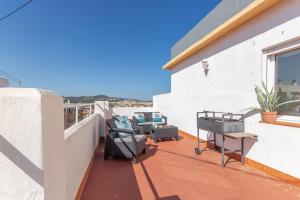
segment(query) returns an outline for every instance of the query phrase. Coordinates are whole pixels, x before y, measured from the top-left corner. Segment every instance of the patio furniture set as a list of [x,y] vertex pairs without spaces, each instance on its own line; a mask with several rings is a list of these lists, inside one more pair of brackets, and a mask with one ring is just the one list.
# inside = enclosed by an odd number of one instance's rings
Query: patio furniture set
[[[109,159],[109,156],[119,156],[131,159],[132,163],[136,163],[138,154],[146,154],[146,146],[147,134],[156,143],[160,140],[166,138],[174,138],[179,141],[178,128],[172,125],[167,125],[167,117],[163,116],[160,112],[136,112],[134,115],[132,120],[129,120],[127,116],[113,116],[112,119],[107,120],[107,124],[109,129],[105,144],[104,158],[105,160]],[[221,135],[221,165],[223,169],[225,165],[224,157],[225,153],[240,152],[242,165],[244,162],[244,140],[247,138],[252,138],[256,139],[257,135],[255,134],[244,132],[244,115],[238,114],[219,112],[204,111],[197,113],[197,146],[195,149],[195,153],[199,155],[201,154],[200,143],[205,141],[200,140],[199,134],[199,130],[205,130],[213,134],[213,139],[204,142],[213,142],[215,151],[217,148],[217,134]],[[241,139],[241,148],[233,151],[225,150],[225,138],[237,139]]]
[[106,122],[108,126],[108,134],[106,137],[104,153],[104,159],[108,160],[110,156],[116,156],[123,157],[131,159],[132,163],[136,163],[138,154],[146,154],[146,145],[147,135],[154,140],[156,144],[160,139],[171,138],[179,139],[178,130],[176,126],[171,125],[167,125],[167,118],[158,112],[139,112],[134,114],[133,120],[129,120],[127,116],[113,116],[112,119],[108,119]]
[[133,118],[133,122],[134,126],[139,127],[141,127],[142,133],[144,133],[149,134],[150,138],[152,138],[153,139],[155,143],[157,143],[159,139],[170,138],[174,138],[177,140],[179,139],[178,132],[178,128],[175,126],[171,125],[167,125],[167,117],[158,112],[138,112],[134,114]]

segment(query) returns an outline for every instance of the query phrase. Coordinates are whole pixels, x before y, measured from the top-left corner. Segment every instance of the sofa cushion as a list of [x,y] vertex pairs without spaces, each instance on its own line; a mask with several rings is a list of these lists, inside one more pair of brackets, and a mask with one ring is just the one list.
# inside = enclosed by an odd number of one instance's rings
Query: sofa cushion
[[[132,132],[133,128],[127,116],[119,116],[115,118],[117,118],[117,121],[116,119],[115,123],[117,127],[118,128],[122,129],[131,130]],[[119,132],[119,137],[126,137],[130,136],[130,134],[122,132]]]
[[162,114],[158,112],[153,112],[152,115],[152,121],[155,122],[162,122]]
[[141,123],[145,123],[146,122],[145,117],[143,113],[135,113],[134,116],[136,119],[138,124]]
[[149,125],[153,125],[153,122],[144,122],[142,123],[138,123],[138,125],[143,126]]

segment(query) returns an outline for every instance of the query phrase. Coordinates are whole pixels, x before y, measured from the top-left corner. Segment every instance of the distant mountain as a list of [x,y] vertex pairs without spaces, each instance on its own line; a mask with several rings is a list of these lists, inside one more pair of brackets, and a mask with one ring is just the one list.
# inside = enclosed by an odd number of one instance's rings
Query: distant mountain
[[70,100],[70,103],[94,103],[96,101],[114,101],[116,102],[128,100],[130,101],[145,102],[150,102],[152,101],[147,101],[136,99],[125,98],[115,97],[110,97],[106,95],[98,95],[94,96],[80,96],[76,97],[72,96],[68,96],[64,97],[64,101],[67,102],[67,100]]

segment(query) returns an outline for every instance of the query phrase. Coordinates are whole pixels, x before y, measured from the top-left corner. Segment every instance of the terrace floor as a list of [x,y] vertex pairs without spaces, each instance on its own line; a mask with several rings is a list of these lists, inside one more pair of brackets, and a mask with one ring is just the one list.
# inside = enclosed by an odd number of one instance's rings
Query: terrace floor
[[167,200],[175,200],[230,199],[289,199],[300,199],[300,189],[284,183],[257,170],[247,166],[242,166],[238,161],[229,160],[224,170],[220,165],[220,153],[216,152],[212,150],[208,150],[199,156],[194,154],[195,141],[186,137],[182,137],[180,141],[164,141],[154,144],[148,137],[148,147],[146,155],[140,156],[137,164],[132,165],[129,159],[111,159],[107,161],[103,161],[103,144],[99,146],[95,161],[81,198],[83,200],[111,200],[115,199],[126,200],[152,200],[156,199]]

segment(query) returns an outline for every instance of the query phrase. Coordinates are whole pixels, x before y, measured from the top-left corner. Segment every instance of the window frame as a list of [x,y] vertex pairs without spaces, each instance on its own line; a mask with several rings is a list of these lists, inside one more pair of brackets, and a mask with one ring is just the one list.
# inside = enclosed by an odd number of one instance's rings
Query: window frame
[[[276,81],[278,78],[278,68],[276,60],[276,55],[284,53],[295,50],[300,49],[300,37],[280,43],[264,49],[262,51],[262,81],[265,82],[268,89],[274,88],[277,89],[277,86]],[[300,126],[300,116],[284,115],[278,115],[276,121],[283,122],[299,124]]]

